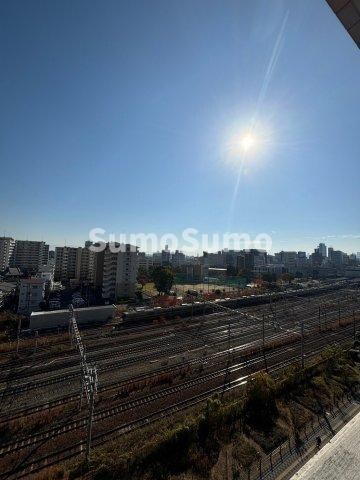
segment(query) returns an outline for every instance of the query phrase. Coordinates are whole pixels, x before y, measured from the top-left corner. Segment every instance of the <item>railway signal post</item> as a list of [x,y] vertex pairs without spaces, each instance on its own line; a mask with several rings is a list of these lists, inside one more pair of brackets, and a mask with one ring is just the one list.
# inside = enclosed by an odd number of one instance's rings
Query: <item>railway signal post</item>
[[304,334],[304,323],[305,322],[301,321],[301,364],[303,370],[304,368]]

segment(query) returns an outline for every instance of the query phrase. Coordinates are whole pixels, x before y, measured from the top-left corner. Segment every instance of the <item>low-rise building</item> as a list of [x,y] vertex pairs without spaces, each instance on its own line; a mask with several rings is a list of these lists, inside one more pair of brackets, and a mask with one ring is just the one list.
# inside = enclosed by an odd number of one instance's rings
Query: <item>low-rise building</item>
[[44,300],[45,296],[45,283],[44,279],[38,278],[27,278],[20,281],[19,299],[18,308],[18,313],[23,314],[29,314],[34,311],[38,311],[41,310],[41,304]]

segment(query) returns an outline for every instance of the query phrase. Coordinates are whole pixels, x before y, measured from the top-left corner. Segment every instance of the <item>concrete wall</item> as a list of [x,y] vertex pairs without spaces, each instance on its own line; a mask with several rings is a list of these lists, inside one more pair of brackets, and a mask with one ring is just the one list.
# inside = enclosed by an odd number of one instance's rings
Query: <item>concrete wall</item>
[[[60,327],[67,327],[69,323],[69,310],[54,310],[56,311],[40,312],[32,312],[30,319],[30,329],[35,330],[48,329]],[[114,318],[115,312],[115,305],[109,305],[105,306],[93,307],[74,309],[77,322],[79,325],[84,324],[105,322]]]

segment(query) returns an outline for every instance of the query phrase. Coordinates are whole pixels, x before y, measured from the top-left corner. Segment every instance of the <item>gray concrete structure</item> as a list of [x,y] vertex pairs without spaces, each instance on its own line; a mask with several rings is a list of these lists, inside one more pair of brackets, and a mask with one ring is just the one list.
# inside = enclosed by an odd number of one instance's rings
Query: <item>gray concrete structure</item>
[[[61,327],[67,327],[69,323],[69,312],[66,308],[62,310],[50,311],[33,312],[30,317],[30,330],[36,330],[49,329]],[[74,309],[76,320],[79,325],[84,324],[99,323],[103,323],[114,318],[116,309],[115,305],[107,305],[105,306],[99,306]]]

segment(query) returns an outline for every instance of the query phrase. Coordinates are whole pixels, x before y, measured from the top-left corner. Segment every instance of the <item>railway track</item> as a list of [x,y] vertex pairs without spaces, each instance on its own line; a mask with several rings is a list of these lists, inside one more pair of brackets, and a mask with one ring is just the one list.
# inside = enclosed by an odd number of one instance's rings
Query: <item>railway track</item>
[[[134,430],[168,417],[178,412],[200,403],[216,393],[227,392],[239,387],[245,383],[249,375],[245,375],[229,381],[227,385],[221,385],[211,388],[206,391],[192,396],[187,399],[180,401],[132,421],[120,424],[104,432],[93,435],[93,446],[100,446],[110,440]],[[60,449],[56,452],[44,455],[34,461],[26,461],[18,466],[0,474],[0,479],[11,479],[23,478],[50,466],[82,454],[85,448],[86,440],[75,441],[73,445]],[[280,372],[294,361],[293,357],[281,361],[270,367],[270,372],[273,374]],[[308,357],[317,355],[323,347],[319,347],[310,353]],[[30,443],[27,447],[31,447]],[[15,447],[19,448],[19,444]],[[257,371],[264,369],[260,368]]]
[[[263,369],[264,359],[261,350],[262,313],[267,314],[267,341],[273,343],[288,340],[288,344],[280,345],[266,354],[268,365],[273,372],[282,369],[299,358],[300,334],[299,325],[302,320],[307,327],[305,347],[307,359],[314,356],[328,343],[348,341],[352,335],[352,325],[347,325],[332,331],[339,317],[336,302],[340,302],[343,316],[347,317],[358,304],[356,299],[349,300],[333,294],[326,295],[328,331],[319,332],[318,303],[325,301],[325,296],[306,302],[302,299],[276,303],[276,320],[281,328],[277,328],[270,323],[274,313],[267,304],[257,308],[248,308],[249,312],[224,314],[214,313],[190,323],[185,331],[170,329],[160,339],[155,336],[161,330],[161,326],[136,327],[136,335],[146,332],[144,339],[134,336],[128,339],[121,338],[124,332],[115,332],[122,340],[113,347],[92,345],[89,350],[100,361],[99,370],[105,374],[112,368],[116,369],[148,362],[161,362],[168,354],[182,356],[187,349],[195,348],[196,354],[203,349],[212,350],[211,354],[192,358],[188,355],[185,361],[159,368],[121,381],[109,382],[100,387],[99,394],[110,394],[111,405],[105,406],[95,412],[94,419],[95,430],[94,445],[100,445],[112,438],[158,420],[206,399],[214,393],[231,389],[246,381],[247,375]],[[17,458],[18,452],[32,452],[39,456],[32,461],[25,457],[21,464],[13,464],[11,469],[0,473],[0,478],[21,478],[83,452],[86,442],[78,439],[83,433],[87,418],[79,414],[79,418],[73,419],[13,442],[0,445],[0,459]],[[116,395],[120,388],[166,373],[174,374],[182,369],[201,363],[206,363],[206,369],[216,368],[202,375],[145,395],[138,394],[135,398],[119,401]],[[35,389],[77,380],[76,363],[73,370],[62,374],[56,373],[51,376],[44,371],[28,371],[31,381],[10,386],[2,391],[4,399],[14,394],[28,394]],[[25,417],[79,400],[79,395],[68,394],[60,398],[27,407],[19,408],[5,414],[0,414],[0,423],[5,423],[19,416]],[[42,449],[37,447],[47,444],[51,445],[64,435],[75,443],[48,454],[41,453]],[[231,354],[234,364],[231,368],[231,377],[224,387],[226,370],[223,365],[230,352],[222,346],[228,339],[228,324],[231,330]],[[145,412],[147,408],[148,414],[129,422],[124,421],[123,415]],[[107,361],[117,356],[115,351],[128,357],[121,360]],[[110,428],[108,420],[114,423],[116,417],[122,418],[114,428]],[[56,366],[58,370],[65,367],[60,358]],[[175,400],[182,395],[190,396],[180,402]],[[88,336],[95,342],[98,335]],[[196,389],[206,389],[197,395]],[[0,372],[4,371],[5,365],[0,365]],[[112,336],[114,332],[107,332],[106,336]],[[34,376],[47,375],[43,379]],[[159,409],[149,413],[152,408]]]
[[[77,370],[60,375],[56,374],[50,377],[43,379],[7,387],[0,392],[0,396],[3,398],[11,396],[15,394],[20,394],[28,391],[74,379],[79,377],[79,370]],[[173,346],[161,351],[161,357],[157,357],[157,351],[145,355],[141,357],[135,357],[109,363],[99,367],[99,371],[107,371],[110,367],[112,371],[125,366],[135,364],[139,362],[159,360],[163,357],[170,353],[173,355],[179,354],[184,351],[185,345],[175,348]],[[261,332],[261,328],[260,324],[246,325],[251,331],[245,334],[243,328],[244,323],[239,325],[237,321],[232,324],[232,330],[239,330],[239,336],[232,335],[232,342],[236,341],[240,337],[246,344],[247,337],[252,335],[260,338]],[[205,345],[205,338],[199,343],[186,344],[186,348],[195,347],[195,350],[199,348],[213,348],[225,342],[227,338],[227,333],[224,333],[222,338],[216,342],[210,345]],[[312,326],[316,327],[318,320],[313,316],[303,320],[307,321],[307,329]],[[259,341],[258,339],[248,342],[247,346],[256,345]],[[274,340],[282,334],[269,336],[267,340]],[[224,321],[226,325],[227,318],[218,318],[217,321]],[[285,334],[290,334],[294,331],[285,329]],[[329,314],[328,322],[331,323],[331,315]],[[220,325],[219,330],[225,328]],[[333,312],[333,315],[337,315],[337,312]],[[197,363],[196,360],[190,363]],[[239,349],[243,346],[239,344]],[[55,401],[55,405],[60,403]],[[256,330],[252,330],[255,326]],[[73,395],[69,396],[73,399]]]
[[[148,405],[153,402],[178,393],[183,392],[187,389],[205,384],[214,379],[220,379],[225,376],[227,372],[227,368],[222,368],[215,371],[184,382],[141,397],[124,401],[116,405],[95,412],[94,417],[94,422],[98,422],[107,418],[116,416],[129,410]],[[29,436],[21,440],[0,445],[0,457],[13,453],[25,448],[29,448],[53,438],[85,427],[87,423],[87,418],[83,417],[73,421],[69,421],[40,433]],[[231,375],[242,370],[253,372],[255,366],[261,363],[264,369],[264,360],[261,352],[252,359],[233,365],[230,369]],[[285,357],[277,365],[294,361],[294,354],[288,357],[288,353],[298,349],[292,345],[290,346],[287,345],[267,355],[267,361],[271,366],[271,362],[278,357]],[[316,338],[309,342],[307,346],[313,356],[316,354],[328,343],[329,338],[322,338],[322,341]],[[312,348],[313,343],[317,345],[316,348]]]

